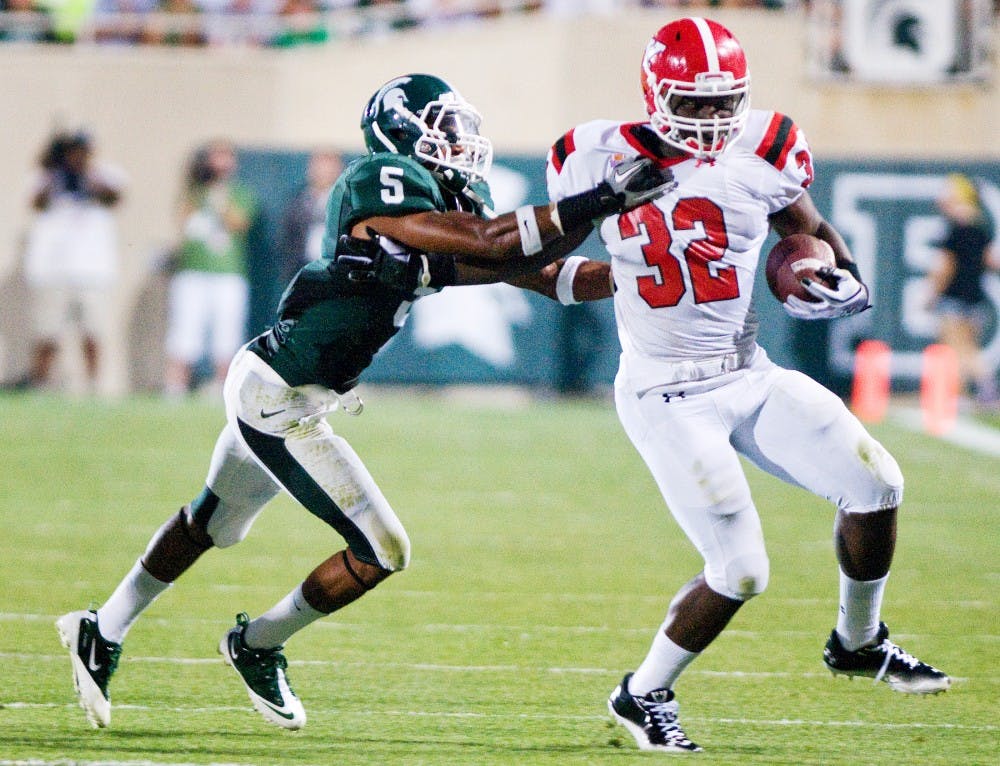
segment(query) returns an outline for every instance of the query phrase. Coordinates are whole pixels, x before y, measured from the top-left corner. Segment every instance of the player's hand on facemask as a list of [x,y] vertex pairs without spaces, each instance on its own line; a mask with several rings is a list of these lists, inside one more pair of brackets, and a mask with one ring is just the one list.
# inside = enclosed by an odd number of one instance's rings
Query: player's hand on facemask
[[807,301],[793,295],[788,297],[783,304],[786,313],[795,318],[807,320],[827,319],[851,315],[870,308],[868,288],[845,269],[825,267],[815,273],[822,281],[806,278],[802,279],[802,285],[818,301]]
[[638,157],[618,164],[609,170],[604,182],[607,186],[606,194],[613,199],[618,212],[624,212],[641,206],[661,196],[672,188],[675,184],[672,171],[668,168],[659,168],[653,160],[645,157]]

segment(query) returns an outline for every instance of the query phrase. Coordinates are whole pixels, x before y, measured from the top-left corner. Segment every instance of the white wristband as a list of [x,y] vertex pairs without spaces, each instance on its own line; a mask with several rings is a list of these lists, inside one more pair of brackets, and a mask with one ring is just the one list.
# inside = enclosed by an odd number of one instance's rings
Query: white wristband
[[534,206],[526,205],[516,209],[515,213],[521,241],[522,250],[525,256],[535,255],[543,249],[542,239],[534,211]]
[[575,255],[567,258],[564,262],[557,276],[556,285],[556,295],[560,303],[564,305],[571,305],[581,303],[574,298],[573,287],[573,283],[577,272],[581,265],[589,260],[582,256]]

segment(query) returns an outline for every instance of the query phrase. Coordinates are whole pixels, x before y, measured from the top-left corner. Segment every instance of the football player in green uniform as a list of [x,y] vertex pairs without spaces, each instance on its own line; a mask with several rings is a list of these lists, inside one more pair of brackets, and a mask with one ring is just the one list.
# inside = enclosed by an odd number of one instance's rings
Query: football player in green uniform
[[307,714],[288,683],[283,645],[296,631],[355,600],[409,562],[410,544],[402,525],[357,454],[330,426],[324,416],[338,407],[357,414],[363,405],[352,389],[376,352],[399,330],[413,301],[446,286],[495,282],[533,273],[575,248],[592,229],[594,220],[637,207],[664,193],[671,176],[647,160],[616,165],[599,186],[554,205],[525,206],[512,213],[493,217],[486,177],[492,157],[491,143],[479,133],[480,115],[446,81],[418,73],[390,80],[370,98],[361,122],[369,154],[349,165],[330,193],[323,257],[303,267],[284,291],[275,325],[239,350],[232,363],[224,387],[227,422],[215,445],[204,490],[156,531],[144,553],[100,609],[67,613],[56,621],[58,632],[70,654],[79,701],[94,727],[110,723],[108,683],[118,663],[125,634],[136,618],[210,547],[227,547],[241,541],[262,509],[282,488],[346,540],[346,547],[322,562],[286,598],[252,621],[243,613],[220,641],[219,652],[240,677],[256,710],[269,722],[290,730],[303,727]]

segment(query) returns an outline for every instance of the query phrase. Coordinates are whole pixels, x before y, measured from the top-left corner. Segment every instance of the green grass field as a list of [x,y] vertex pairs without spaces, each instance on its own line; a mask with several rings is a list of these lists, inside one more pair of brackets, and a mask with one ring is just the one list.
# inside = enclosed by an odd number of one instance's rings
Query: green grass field
[[835,620],[837,573],[831,542],[833,511],[822,501],[749,468],[773,560],[770,590],[740,611],[728,631],[692,666],[677,687],[684,727],[706,752],[693,756],[641,754],[624,730],[610,725],[604,702],[622,675],[640,661],[675,589],[700,569],[700,561],[675,525],[607,402],[542,402],[509,408],[459,403],[444,397],[371,390],[363,417],[333,416],[332,422],[362,456],[404,522],[413,543],[413,564],[366,598],[295,636],[289,644],[290,677],[310,716],[306,728],[294,734],[270,727],[253,712],[239,681],[216,654],[216,644],[238,611],[261,612],[295,586],[314,564],[341,546],[341,539],[287,498],[275,500],[242,545],[209,553],[134,625],[112,687],[113,721],[109,730],[91,730],[74,698],[69,662],[52,625],[58,614],[103,601],[161,522],[200,489],[222,415],[221,405],[138,399],[108,405],[35,396],[0,397],[4,434],[0,527],[0,655],[7,673],[0,696],[0,764],[135,764],[624,764],[685,757],[704,764],[996,764],[1000,758],[996,513],[1000,491],[999,461],[885,424],[872,431],[898,458],[908,480],[884,617],[901,645],[957,679],[947,694],[916,699],[861,680],[832,679],[821,663],[821,648]]

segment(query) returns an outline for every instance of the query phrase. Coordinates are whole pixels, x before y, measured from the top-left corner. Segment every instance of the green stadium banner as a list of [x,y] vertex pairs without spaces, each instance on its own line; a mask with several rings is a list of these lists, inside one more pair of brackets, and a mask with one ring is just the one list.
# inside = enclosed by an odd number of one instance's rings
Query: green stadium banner
[[[844,234],[873,293],[874,308],[857,316],[831,322],[798,322],[790,319],[767,291],[762,275],[755,287],[755,301],[761,322],[760,341],[775,362],[804,371],[842,394],[848,389],[856,344],[867,338],[883,340],[893,349],[893,386],[902,391],[918,385],[921,351],[936,338],[936,317],[925,305],[926,276],[937,258],[933,243],[942,235],[944,224],[933,203],[947,173],[961,171],[978,181],[986,207],[995,221],[1000,221],[1000,164],[817,160],[817,179],[810,191],[822,213]],[[404,329],[378,355],[365,377],[368,382],[410,384],[483,384],[526,385],[564,392],[600,391],[613,383],[619,351],[611,301],[564,307],[535,294],[504,284],[449,289],[415,303]],[[252,304],[249,332],[256,333],[269,324],[284,286],[277,283],[278,257],[275,232],[283,210],[305,177],[306,153],[244,147],[240,152],[240,177],[259,191],[262,216],[254,227],[250,269]],[[499,156],[490,179],[499,213],[526,203],[540,204],[546,201],[543,156]],[[994,368],[1000,367],[1000,276],[986,278],[994,312],[986,332],[986,355]],[[607,259],[596,236],[591,236],[578,252],[591,258]]]

